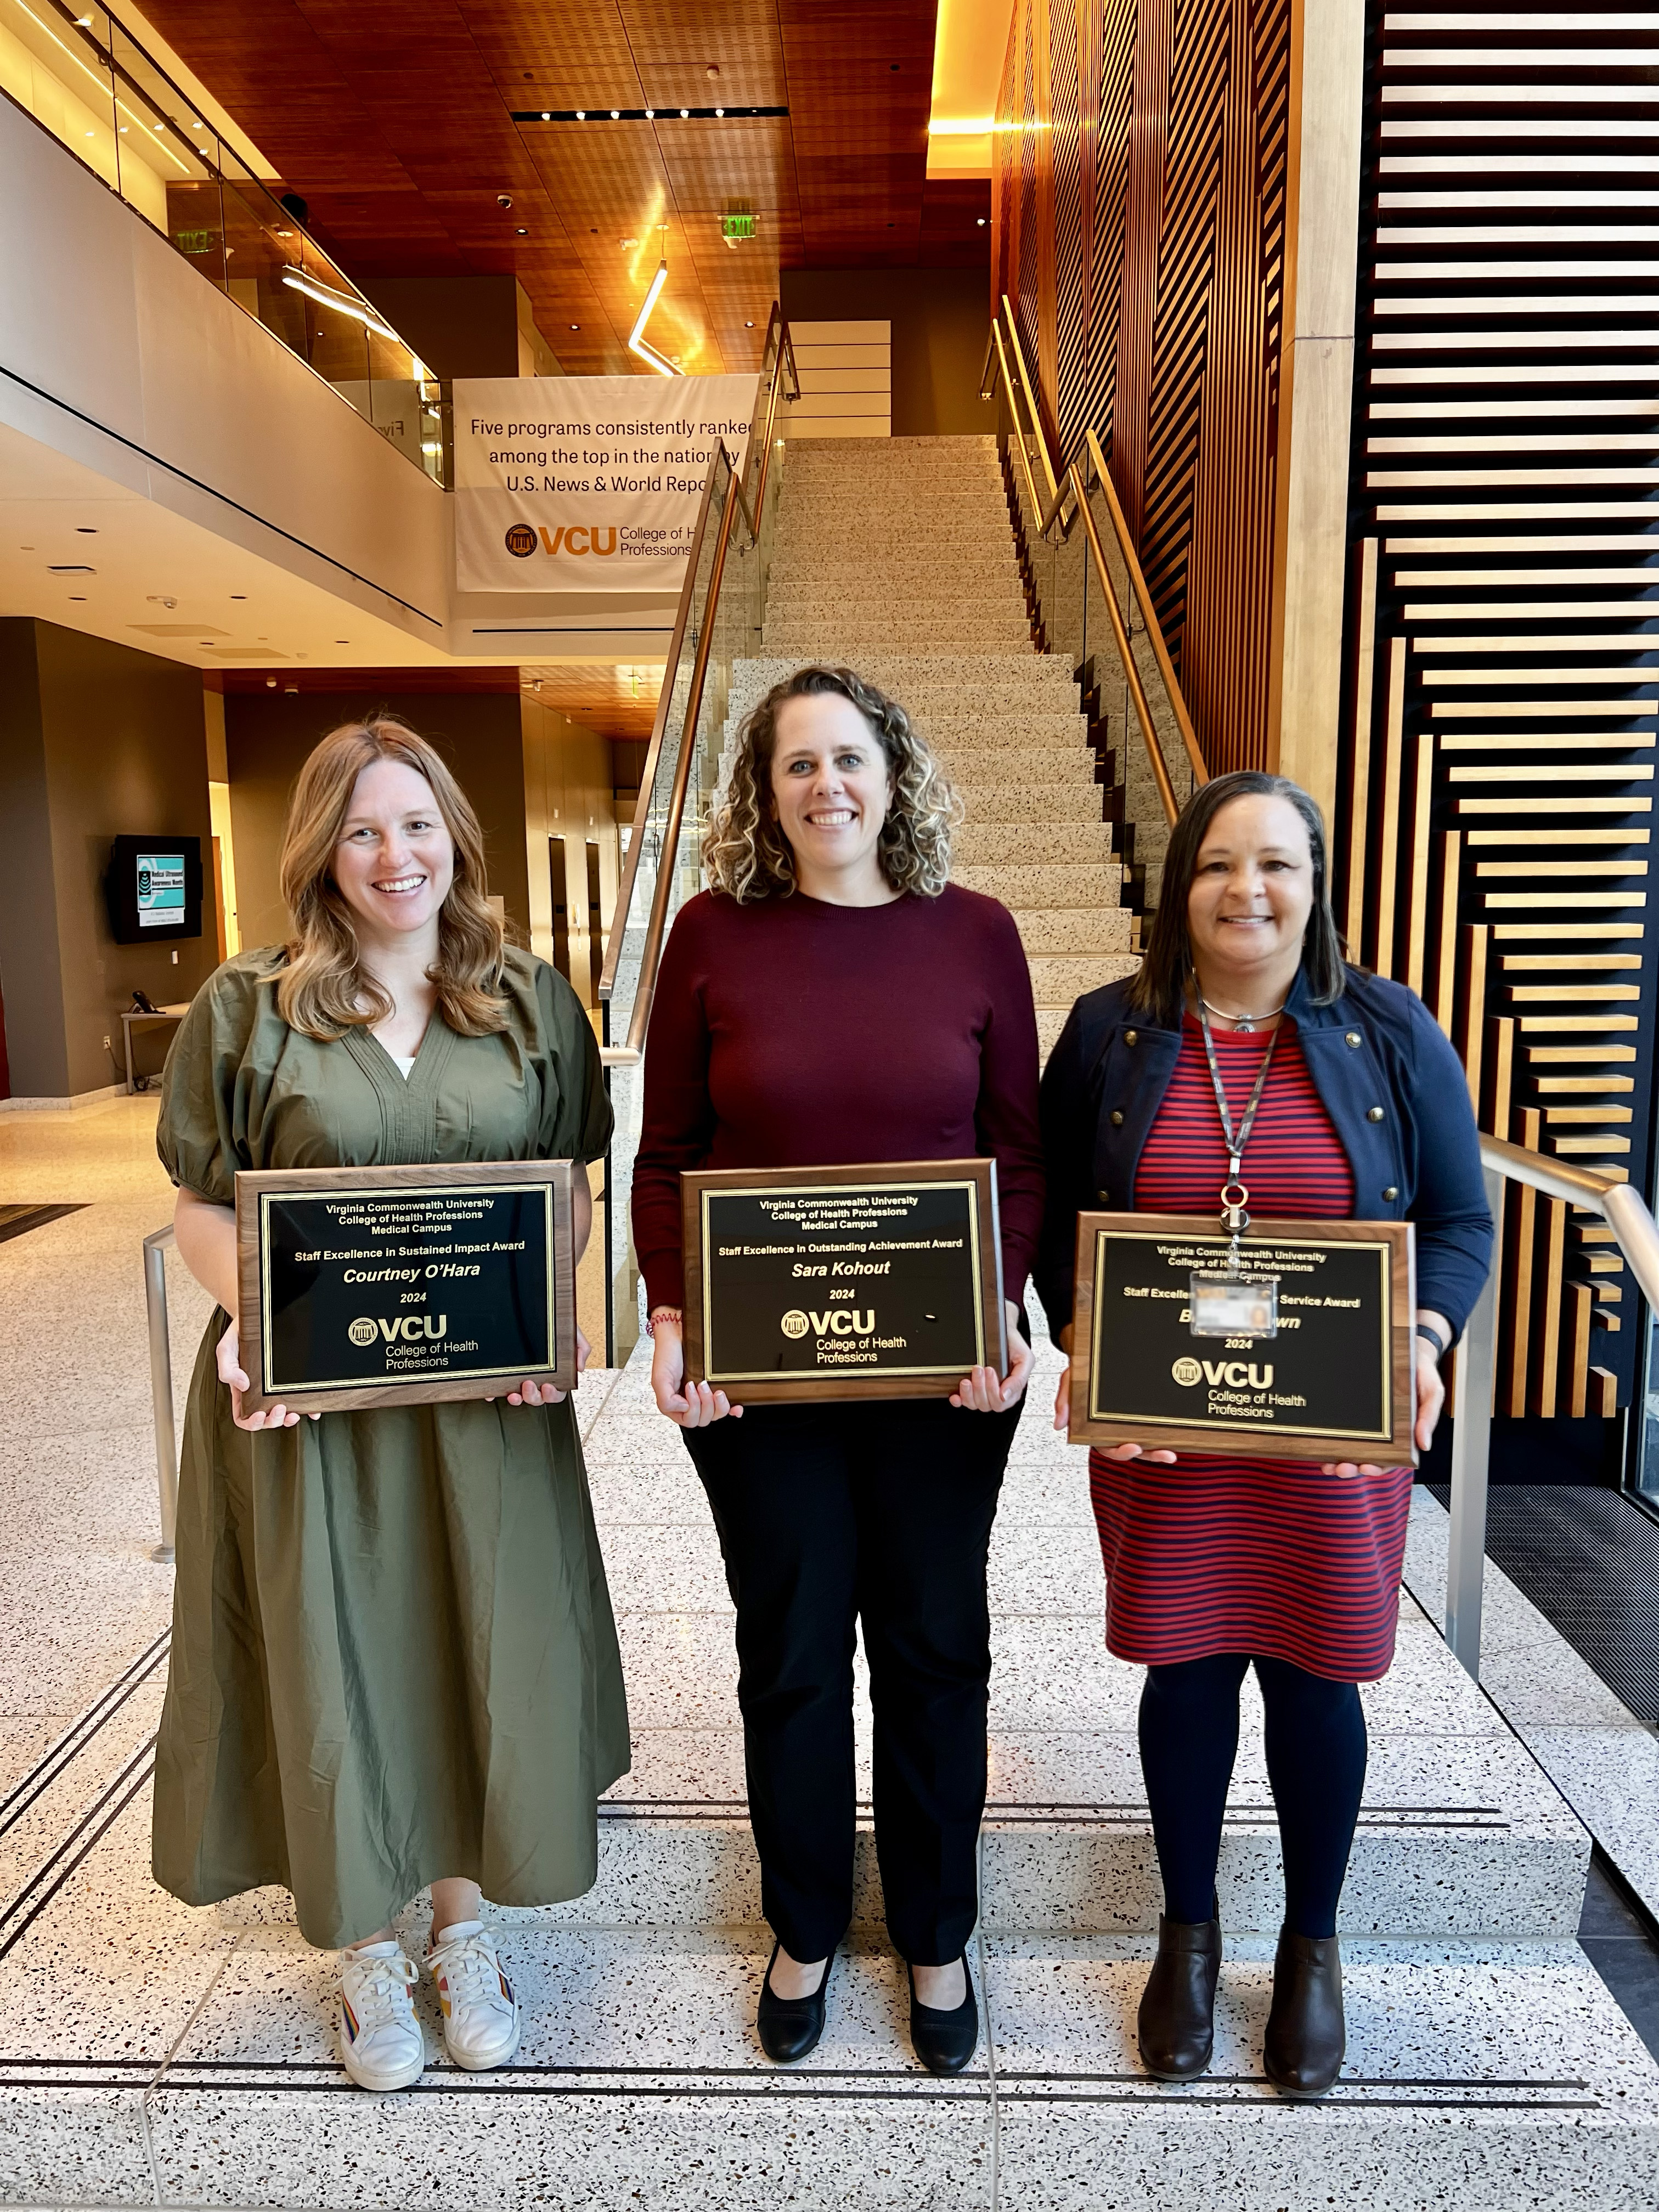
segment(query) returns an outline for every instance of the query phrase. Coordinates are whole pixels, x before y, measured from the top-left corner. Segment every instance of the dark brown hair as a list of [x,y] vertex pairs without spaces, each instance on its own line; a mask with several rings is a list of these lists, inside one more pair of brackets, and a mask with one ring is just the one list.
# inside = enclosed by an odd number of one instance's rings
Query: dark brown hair
[[744,722],[724,785],[713,807],[702,847],[703,866],[711,886],[744,903],[789,894],[796,888],[793,854],[777,820],[770,775],[779,711],[792,698],[832,694],[848,698],[862,714],[883,750],[891,783],[891,793],[877,851],[884,878],[895,891],[936,897],[949,878],[951,830],[962,817],[962,805],[928,746],[898,703],[847,667],[810,665],[775,685]]
[[1247,769],[1219,775],[1194,791],[1170,832],[1156,915],[1141,968],[1129,994],[1134,1011],[1167,1028],[1179,1026],[1193,968],[1188,920],[1188,900],[1201,846],[1218,814],[1230,804],[1246,796],[1279,796],[1295,806],[1307,831],[1312,860],[1313,900],[1303,944],[1301,968],[1313,1005],[1329,1005],[1342,994],[1349,977],[1344,945],[1330,902],[1326,833],[1319,807],[1308,793],[1285,777]]

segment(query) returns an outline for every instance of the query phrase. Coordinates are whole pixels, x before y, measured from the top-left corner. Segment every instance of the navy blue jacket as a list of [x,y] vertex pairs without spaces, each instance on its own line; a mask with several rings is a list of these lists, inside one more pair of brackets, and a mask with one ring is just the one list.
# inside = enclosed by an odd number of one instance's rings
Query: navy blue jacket
[[[1418,1304],[1445,1316],[1459,1334],[1487,1276],[1494,1236],[1463,1066],[1419,996],[1399,984],[1350,969],[1346,990],[1332,1006],[1314,1006],[1300,971],[1286,1003],[1310,1077],[1352,1167],[1356,1218],[1414,1222]],[[1127,979],[1085,994],[1076,1002],[1041,1081],[1041,1117],[1047,1180],[1046,1217],[1033,1280],[1056,1334],[1073,1316],[1076,1216],[1081,1210],[1131,1211],[1137,1164],[1177,1063],[1181,1033],[1156,1026],[1131,1008]]]

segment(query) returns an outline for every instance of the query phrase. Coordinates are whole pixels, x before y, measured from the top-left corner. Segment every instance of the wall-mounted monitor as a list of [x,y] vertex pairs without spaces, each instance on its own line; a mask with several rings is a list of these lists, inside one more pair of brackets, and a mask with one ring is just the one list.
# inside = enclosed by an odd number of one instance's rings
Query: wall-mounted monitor
[[198,938],[202,933],[203,872],[200,838],[193,836],[121,836],[113,840],[106,884],[112,932],[116,942],[125,944],[161,943]]

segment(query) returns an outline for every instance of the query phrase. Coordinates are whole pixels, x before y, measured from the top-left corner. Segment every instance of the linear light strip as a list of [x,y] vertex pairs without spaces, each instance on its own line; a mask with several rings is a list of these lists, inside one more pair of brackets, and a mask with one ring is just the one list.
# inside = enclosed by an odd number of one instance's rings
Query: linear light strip
[[665,284],[668,272],[665,256],[653,277],[627,342],[628,349],[661,374],[673,378],[678,373],[674,365],[645,339],[643,333]]
[[366,308],[355,301],[334,292],[289,268],[284,271],[282,281],[285,286],[301,292],[317,302],[357,320],[372,333],[399,344],[404,343],[398,333],[376,319]]

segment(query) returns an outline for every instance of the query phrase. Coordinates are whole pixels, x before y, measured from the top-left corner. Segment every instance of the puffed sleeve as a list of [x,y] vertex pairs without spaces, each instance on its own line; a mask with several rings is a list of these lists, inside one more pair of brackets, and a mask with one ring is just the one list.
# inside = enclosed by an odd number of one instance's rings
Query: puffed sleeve
[[604,1156],[611,1137],[613,1119],[597,1041],[592,1024],[569,983],[550,964],[538,961],[535,977],[538,1018],[548,1066],[543,1086],[543,1113],[538,1143],[538,1157],[591,1162]]
[[222,965],[198,991],[173,1042],[164,1066],[157,1130],[157,1152],[173,1182],[220,1206],[234,1205],[234,1174],[254,1165],[249,1146],[250,1105],[259,1085],[260,994],[276,954],[247,953]]

